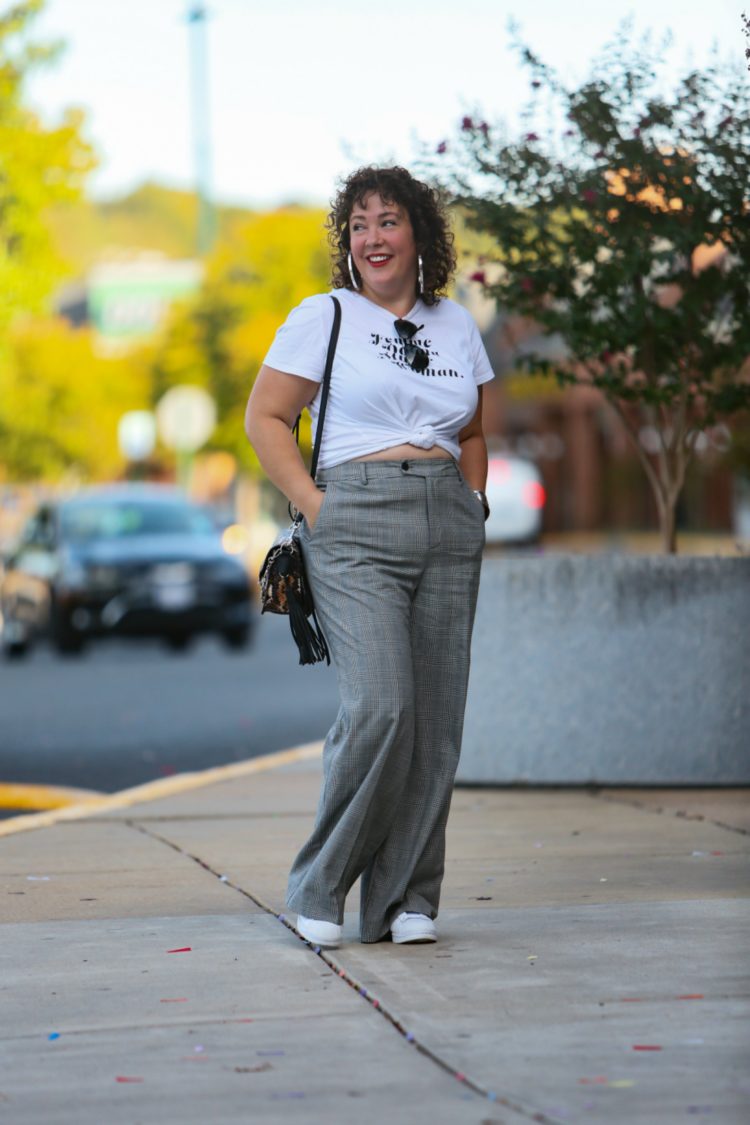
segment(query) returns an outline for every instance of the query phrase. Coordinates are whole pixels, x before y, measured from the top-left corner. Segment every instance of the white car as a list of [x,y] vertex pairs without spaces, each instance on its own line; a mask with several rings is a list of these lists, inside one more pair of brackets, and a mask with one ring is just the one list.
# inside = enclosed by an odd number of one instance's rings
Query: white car
[[486,492],[491,513],[485,524],[487,544],[510,543],[518,544],[536,542],[541,534],[543,514],[546,496],[539,471],[532,462],[510,454],[490,454]]

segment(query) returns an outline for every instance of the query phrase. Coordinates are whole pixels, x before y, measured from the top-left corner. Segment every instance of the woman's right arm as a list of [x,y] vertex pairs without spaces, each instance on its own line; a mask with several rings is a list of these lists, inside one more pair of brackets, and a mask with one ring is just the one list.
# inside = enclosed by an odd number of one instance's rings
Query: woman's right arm
[[319,389],[319,384],[315,381],[289,374],[263,365],[257,377],[247,405],[245,420],[245,430],[263,468],[271,481],[305,517],[310,528],[314,526],[324,497],[307,470],[292,432],[294,422],[304,407],[310,403]]

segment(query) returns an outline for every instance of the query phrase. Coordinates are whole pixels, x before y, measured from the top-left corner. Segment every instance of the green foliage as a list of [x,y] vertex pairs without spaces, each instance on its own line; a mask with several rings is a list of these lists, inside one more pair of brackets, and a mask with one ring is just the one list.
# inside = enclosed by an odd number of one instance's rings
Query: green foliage
[[[584,383],[600,389],[628,427],[655,492],[667,544],[673,544],[674,507],[700,430],[750,405],[750,382],[742,373],[750,352],[750,110],[744,73],[714,61],[705,71],[690,70],[667,95],[660,74],[661,59],[646,39],[636,48],[624,27],[580,88],[570,90],[526,46],[516,44],[531,75],[531,101],[526,111],[523,136],[510,140],[503,129],[466,116],[452,145],[442,145],[430,166],[476,230],[492,237],[496,248],[484,277],[485,287],[501,307],[531,317],[564,340],[568,358],[556,364],[530,354],[529,367],[554,373],[561,385]],[[646,421],[660,432],[661,447],[655,466],[638,444],[637,432]],[[538,126],[542,105],[553,124]]]

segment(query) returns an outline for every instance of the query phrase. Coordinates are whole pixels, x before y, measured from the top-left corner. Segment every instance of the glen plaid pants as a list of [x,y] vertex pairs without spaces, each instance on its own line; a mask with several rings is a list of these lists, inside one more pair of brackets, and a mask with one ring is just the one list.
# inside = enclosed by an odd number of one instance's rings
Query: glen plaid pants
[[302,547],[316,610],[336,665],[341,701],[338,716],[326,739],[323,757],[323,784],[313,833],[296,858],[289,877],[287,905],[304,916],[341,924],[347,892],[361,874],[360,940],[374,943],[387,936],[392,921],[403,909],[436,917],[444,869],[445,829],[460,750],[470,659],[470,645],[484,539],[484,511],[452,460],[418,459],[406,462],[350,462],[318,473],[318,483],[326,495],[313,531],[302,524]]

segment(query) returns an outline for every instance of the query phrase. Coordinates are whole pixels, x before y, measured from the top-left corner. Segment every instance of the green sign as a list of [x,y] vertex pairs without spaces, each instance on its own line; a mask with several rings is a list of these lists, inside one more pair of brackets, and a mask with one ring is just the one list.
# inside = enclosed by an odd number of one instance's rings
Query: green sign
[[197,262],[164,262],[153,263],[129,263],[106,265],[95,268],[88,278],[88,305],[91,324],[102,338],[114,342],[122,342],[147,336],[158,329],[172,303],[197,291],[201,282],[201,268]]

